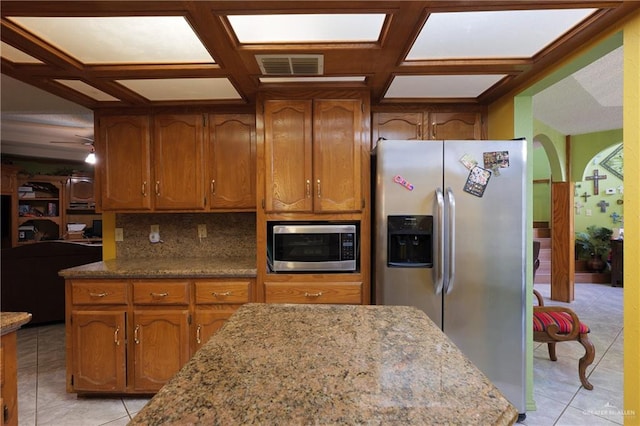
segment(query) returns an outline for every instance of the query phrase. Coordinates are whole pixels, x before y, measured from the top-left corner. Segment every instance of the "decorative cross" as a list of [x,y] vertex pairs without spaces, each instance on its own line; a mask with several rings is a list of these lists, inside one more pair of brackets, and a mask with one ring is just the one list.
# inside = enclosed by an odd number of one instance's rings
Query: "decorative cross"
[[603,200],[601,200],[598,204],[597,202],[597,206],[600,207],[600,211],[602,212],[606,212],[606,207],[610,206],[609,205],[609,203],[608,203]]
[[615,212],[610,215],[610,216],[612,219],[614,224],[621,222],[621,218],[623,217],[616,212]]
[[581,208],[585,206],[578,200],[576,200],[574,204],[575,209],[575,213],[578,215],[582,214],[581,213]]
[[593,173],[595,173],[591,176],[587,176],[586,179],[589,180],[593,180],[594,188],[594,195],[598,195],[599,193],[599,183],[598,185],[599,180],[602,180],[607,179],[607,175],[599,175],[599,171],[598,169],[594,169]]
[[580,196],[583,197],[585,202],[589,201],[588,200],[588,197],[592,196],[586,193],[588,192],[584,192],[584,194]]

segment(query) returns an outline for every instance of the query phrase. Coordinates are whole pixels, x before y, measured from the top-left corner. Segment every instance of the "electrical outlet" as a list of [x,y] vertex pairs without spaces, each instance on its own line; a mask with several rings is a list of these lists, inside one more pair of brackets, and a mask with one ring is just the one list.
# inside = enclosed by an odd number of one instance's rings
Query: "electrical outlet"
[[115,233],[114,238],[116,242],[122,242],[124,239],[123,232],[123,228],[115,228]]
[[197,229],[198,233],[198,238],[206,238],[207,236],[207,231],[206,224],[199,224]]
[[150,228],[150,232],[153,233],[159,233],[159,225],[151,225]]

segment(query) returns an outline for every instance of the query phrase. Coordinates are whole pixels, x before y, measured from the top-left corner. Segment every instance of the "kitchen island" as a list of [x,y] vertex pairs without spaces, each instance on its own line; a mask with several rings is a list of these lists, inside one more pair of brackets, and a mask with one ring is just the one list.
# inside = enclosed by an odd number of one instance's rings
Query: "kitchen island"
[[2,418],[0,422],[3,425],[10,426],[18,424],[18,402],[17,361],[17,330],[23,325],[27,324],[32,319],[32,314],[25,312],[0,312],[0,332],[1,336],[0,345],[0,366],[1,390],[0,407]]
[[422,424],[506,425],[514,423],[519,413],[499,391],[453,344],[422,311],[411,307],[388,306],[261,304],[249,303],[240,308],[225,324],[149,402],[132,421],[130,425],[255,424]]

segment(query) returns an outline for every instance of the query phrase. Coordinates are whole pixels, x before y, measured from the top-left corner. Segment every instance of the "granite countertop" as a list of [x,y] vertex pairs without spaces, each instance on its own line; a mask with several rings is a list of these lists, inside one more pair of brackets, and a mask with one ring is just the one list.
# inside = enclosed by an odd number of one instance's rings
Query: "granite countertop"
[[255,277],[257,273],[255,257],[221,257],[217,258],[199,257],[192,258],[146,258],[116,259],[96,262],[61,270],[58,275],[66,278],[180,278],[188,276],[197,277],[224,277],[228,276],[241,277]]
[[506,425],[514,423],[519,413],[500,392],[457,348],[423,312],[411,307],[387,306],[262,304],[251,303],[240,308],[224,325],[131,421],[129,425],[302,424],[326,425],[345,424],[427,424]]
[[29,322],[32,317],[32,313],[20,312],[0,312],[0,323],[1,335],[7,334],[17,330],[23,325]]

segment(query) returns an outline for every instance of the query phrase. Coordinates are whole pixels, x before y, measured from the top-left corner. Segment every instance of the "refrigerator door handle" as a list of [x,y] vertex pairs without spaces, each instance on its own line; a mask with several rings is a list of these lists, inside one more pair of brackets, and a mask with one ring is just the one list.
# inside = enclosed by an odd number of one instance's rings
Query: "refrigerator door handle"
[[447,219],[448,225],[448,251],[447,255],[448,273],[447,277],[448,277],[445,287],[445,294],[449,294],[453,290],[455,274],[455,228],[456,230],[455,221],[455,198],[452,190],[449,186],[446,191],[447,195],[447,207],[448,215]]
[[436,197],[437,227],[436,245],[435,256],[436,260],[434,269],[433,270],[434,277],[433,278],[435,294],[439,294],[442,292],[444,280],[444,240],[445,236],[444,223],[444,196],[441,188],[436,188]]

